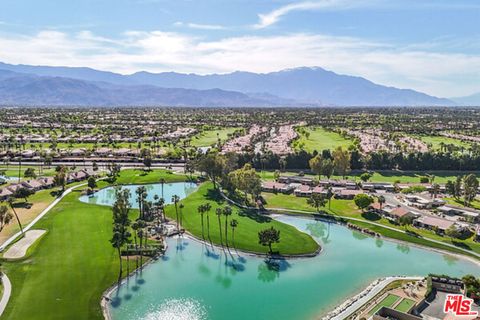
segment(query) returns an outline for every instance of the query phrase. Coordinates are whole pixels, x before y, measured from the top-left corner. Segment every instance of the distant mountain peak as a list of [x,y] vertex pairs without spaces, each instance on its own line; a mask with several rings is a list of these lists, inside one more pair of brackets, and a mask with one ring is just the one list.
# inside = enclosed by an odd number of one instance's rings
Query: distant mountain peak
[[[42,66],[12,65],[0,63],[0,68],[14,72],[39,76],[68,78],[96,83],[105,83],[100,86],[104,91],[109,85],[136,86],[150,86],[150,90],[159,92],[155,87],[165,89],[185,89],[201,91],[205,94],[207,90],[216,89],[221,90],[226,96],[233,97],[231,93],[242,94],[246,105],[253,106],[257,103],[262,106],[270,104],[274,106],[382,106],[447,106],[455,104],[450,100],[439,98],[409,89],[401,89],[380,85],[362,77],[338,74],[318,66],[292,68],[270,73],[257,73],[242,71],[236,71],[231,73],[202,75],[171,72],[153,73],[146,71],[141,71],[128,75],[124,75],[87,68],[52,67]],[[232,106],[242,106],[238,100],[233,99],[229,102],[222,100],[222,104]]]

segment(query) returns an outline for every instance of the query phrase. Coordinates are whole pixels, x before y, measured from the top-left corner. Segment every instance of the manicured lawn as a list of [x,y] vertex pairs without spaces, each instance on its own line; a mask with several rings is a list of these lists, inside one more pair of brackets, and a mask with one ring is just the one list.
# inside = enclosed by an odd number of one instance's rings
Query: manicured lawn
[[[457,199],[449,197],[450,198],[442,198],[448,203],[457,206],[461,207],[465,207],[465,205],[463,199]],[[471,208],[475,209],[480,210],[480,202],[478,199],[474,199],[470,204]]]
[[99,303],[102,293],[115,282],[118,276],[118,256],[110,244],[112,224],[111,208],[85,204],[78,201],[79,192],[74,192],[67,196],[47,215],[36,224],[36,228],[49,230],[41,242],[26,260],[18,262],[4,262],[3,267],[12,282],[13,290],[11,299],[3,316],[4,319],[103,319]]
[[401,312],[407,312],[415,305],[415,301],[414,301],[410,299],[404,298],[395,308],[395,310],[397,310]]
[[463,147],[467,149],[471,146],[469,143],[461,141],[462,140],[447,137],[439,136],[420,136],[416,138],[419,138],[424,142],[431,145],[433,150],[440,150],[440,147],[442,142],[446,144],[452,144],[459,147]]
[[340,146],[342,146],[345,150],[349,145],[353,144],[353,141],[349,139],[343,137],[339,134],[334,132],[325,130],[324,128],[316,127],[308,127],[304,129],[309,133],[308,139],[305,134],[301,133],[299,138],[294,142],[294,146],[296,150],[302,149],[308,152],[312,152],[316,150],[320,152],[327,149],[333,150]]
[[373,315],[374,314],[383,307],[390,307],[394,305],[394,304],[401,298],[397,296],[392,294],[388,294],[382,301],[369,311],[369,315]]
[[[81,193],[79,189],[68,195],[50,212],[36,224],[35,228],[48,230],[46,234],[25,259],[14,262],[3,261],[2,267],[13,283],[13,293],[3,318],[8,319],[103,319],[99,302],[103,292],[117,280],[119,267],[118,255],[109,242],[112,234],[112,217],[111,208],[83,203],[77,200]],[[318,248],[318,244],[307,234],[302,233],[293,227],[247,212],[240,212],[235,208],[229,220],[236,218],[239,224],[235,232],[235,247],[239,249],[253,250],[259,252],[267,252],[266,248],[258,244],[258,230],[272,226],[280,230],[281,243],[272,247],[284,254],[291,254],[313,252]],[[212,207],[210,214],[210,233],[213,243],[220,243],[217,218],[214,213],[216,207],[224,204],[211,193],[211,183],[205,183],[184,201],[183,218],[183,225],[196,236],[201,237],[200,217],[196,209],[200,203],[210,202]],[[145,176],[137,176],[135,170],[126,170],[121,172],[119,180],[131,183],[146,182]],[[174,175],[159,170],[146,177],[155,183],[162,175],[169,182],[187,178],[178,175]],[[175,217],[174,207],[170,205],[167,209],[168,217]],[[233,247],[231,228],[229,228],[229,245]],[[107,186],[107,182],[98,182],[98,188]],[[132,210],[132,219],[138,215],[137,210]],[[130,265],[131,271],[135,263],[131,258]],[[222,229],[225,220],[222,216]]]
[[[20,177],[24,179],[24,173],[27,168],[31,168],[35,169],[35,172],[37,176],[54,176],[55,174],[55,169],[53,166],[49,168],[50,167],[43,167],[43,171],[40,171],[40,166],[22,166],[20,170]],[[19,166],[14,166],[10,165],[7,167],[6,165],[2,165],[1,167],[0,165],[0,172],[5,170],[6,176],[10,177],[14,177],[18,178],[19,174]]]
[[176,174],[171,171],[167,170],[157,170],[157,169],[149,171],[130,169],[122,170],[120,174],[115,183],[118,184],[138,184],[159,183],[162,178],[167,182],[183,182],[189,178],[184,175],[180,174]]
[[[318,248],[318,244],[308,235],[299,231],[295,228],[254,212],[246,211],[233,207],[233,214],[227,219],[230,221],[235,218],[238,222],[238,226],[235,231],[235,248],[262,253],[268,252],[268,247],[261,246],[258,242],[258,232],[263,229],[269,228],[272,226],[280,231],[281,242],[273,245],[273,250],[278,250],[280,254],[303,254],[315,252]],[[211,204],[212,209],[209,214],[210,226],[210,237],[213,243],[220,244],[220,240],[218,220],[215,213],[215,209],[226,204],[212,188],[212,183],[204,183],[199,187],[198,191],[190,195],[179,203],[184,203],[183,214],[183,226],[192,234],[200,238],[202,238],[201,217],[197,210],[198,206],[207,202]],[[166,211],[168,216],[173,219],[175,218],[175,211],[173,206],[169,206]],[[228,227],[228,241],[231,247],[233,246],[231,227]],[[207,220],[205,215],[204,220],[204,229],[205,237],[208,241]],[[221,223],[224,243],[225,245],[224,229],[225,217],[221,216]]]
[[190,142],[191,146],[198,147],[205,147],[210,146],[217,143],[219,137],[222,142],[228,138],[228,134],[232,133],[238,128],[221,128],[223,129],[209,130],[203,131],[196,135],[192,137]]
[[[449,180],[454,181],[458,175],[462,176],[471,173],[473,173],[480,177],[480,172],[467,172],[445,171],[405,171],[389,170],[387,171],[382,171],[374,172],[369,182],[384,182],[393,183],[397,182],[402,183],[420,183],[420,178],[429,174],[435,176],[434,182],[444,184]],[[274,171],[258,171],[259,174],[264,181],[272,181],[274,178]],[[359,182],[361,181],[359,177],[363,172],[352,172],[345,178]],[[295,175],[299,172],[282,172],[281,175],[284,176]],[[318,178],[319,177],[308,173],[304,175],[308,177]],[[343,177],[333,175],[331,179],[343,179]],[[323,175],[321,179],[326,179]]]

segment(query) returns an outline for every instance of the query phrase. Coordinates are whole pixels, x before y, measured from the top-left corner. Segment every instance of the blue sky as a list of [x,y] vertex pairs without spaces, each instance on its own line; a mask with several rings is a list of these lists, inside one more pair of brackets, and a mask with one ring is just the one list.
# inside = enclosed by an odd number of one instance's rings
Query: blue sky
[[204,73],[223,73],[237,70],[267,72],[303,66],[318,66],[340,73],[366,77],[374,82],[404,88],[411,88],[442,97],[462,96],[480,91],[480,2],[473,0],[446,1],[442,0],[312,0],[302,1],[268,0],[259,1],[243,0],[75,0],[2,0],[0,6],[0,61],[17,64],[84,66],[124,73],[130,73],[142,70],[154,72],[168,71]]

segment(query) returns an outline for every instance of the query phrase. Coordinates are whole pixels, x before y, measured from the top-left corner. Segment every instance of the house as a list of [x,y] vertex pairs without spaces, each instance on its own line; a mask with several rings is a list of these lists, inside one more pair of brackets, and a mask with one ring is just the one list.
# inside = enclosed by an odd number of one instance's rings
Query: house
[[42,185],[44,189],[52,188],[55,184],[54,178],[52,177],[44,177],[46,178],[41,178],[37,179]]
[[110,148],[106,148],[102,147],[103,148],[99,148],[94,152],[99,156],[107,156],[111,154],[112,150]]
[[444,234],[447,229],[453,226],[457,226],[455,222],[444,219],[437,217],[425,215],[415,220],[414,219],[413,225],[417,227],[432,230],[437,230],[438,233],[443,234]]
[[372,191],[377,190],[385,190],[391,192],[392,192],[395,190],[395,186],[393,184],[389,183],[374,183],[364,182],[361,184],[361,188],[364,190]]
[[119,148],[121,149],[113,150],[113,155],[116,156],[125,157],[130,155],[131,149],[125,148]]
[[33,191],[37,191],[43,188],[44,187],[42,183],[40,181],[36,180],[29,180],[21,182],[21,185],[26,188]]
[[392,220],[398,223],[400,219],[405,216],[413,218],[417,217],[417,214],[416,214],[409,210],[403,207],[399,206],[392,208],[391,207],[387,207],[384,211],[385,211],[384,215],[387,219]]
[[300,197],[310,197],[312,194],[312,190],[310,186],[306,185],[299,185],[294,191],[295,196]]
[[18,189],[22,188],[22,185],[20,184],[12,184],[6,187],[6,188],[13,193],[15,193]]
[[24,158],[31,158],[35,156],[36,152],[32,150],[25,150],[21,152],[21,156]]
[[406,195],[405,198],[405,203],[409,206],[418,207],[416,208],[423,209],[427,209],[444,205],[445,201],[441,199],[435,198],[429,198],[424,196],[416,195]]
[[444,214],[452,216],[453,215],[460,216],[464,218],[469,221],[476,222],[480,220],[480,212],[477,210],[455,206],[453,205],[446,204],[437,208],[438,211]]
[[309,177],[300,176],[296,175],[298,176],[280,176],[278,180],[278,182],[287,184],[294,183],[300,183],[300,184],[312,186],[315,185],[315,181],[314,179]]
[[353,199],[356,195],[361,194],[364,192],[361,190],[342,189],[336,191],[335,192],[335,198],[340,199],[344,199],[349,200]]
[[70,151],[70,155],[75,156],[84,156],[86,153],[86,149],[82,148],[76,148],[78,149],[74,149]]
[[9,197],[13,195],[13,192],[11,191],[7,188],[2,188],[4,189],[0,189],[0,201],[4,201],[8,199]]
[[271,181],[262,183],[262,191],[269,192],[278,192],[286,194],[291,193],[294,188],[295,187],[288,184],[276,182],[269,182]]
[[327,189],[324,189],[324,188],[320,186],[317,186],[312,189],[312,193],[317,194],[321,194],[326,195],[327,193]]
[[383,306],[373,315],[371,319],[374,320],[422,320],[423,318],[404,312]]

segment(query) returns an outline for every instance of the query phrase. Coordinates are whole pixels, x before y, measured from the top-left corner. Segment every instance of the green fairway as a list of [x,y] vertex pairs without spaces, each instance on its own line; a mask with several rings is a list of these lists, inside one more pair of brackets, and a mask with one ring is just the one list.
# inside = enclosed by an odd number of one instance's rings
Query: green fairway
[[239,128],[223,128],[221,129],[207,130],[200,133],[192,137],[191,140],[190,145],[196,147],[204,147],[211,146],[217,143],[219,138],[222,142],[227,139],[229,134],[231,134]]
[[[11,299],[3,316],[4,319],[103,319],[100,304],[102,293],[117,280],[119,265],[118,255],[109,242],[112,230],[112,217],[111,208],[83,203],[78,200],[81,192],[77,190],[68,195],[43,218],[35,225],[35,229],[44,229],[48,231],[39,243],[35,245],[26,258],[13,262],[3,261],[2,267],[11,280],[14,287]],[[268,249],[258,244],[257,234],[259,230],[272,226],[281,231],[281,243],[273,245],[273,249],[285,254],[313,253],[318,249],[318,245],[310,236],[299,231],[295,228],[249,212],[239,212],[235,207],[229,220],[236,219],[239,223],[235,233],[235,248],[265,253]],[[215,208],[222,204],[211,191],[212,183],[205,183],[197,191],[181,202],[185,204],[182,220],[185,227],[197,237],[201,237],[200,216],[195,209],[199,204],[209,202],[213,206],[210,215],[210,233],[213,243],[220,243],[217,218],[214,213]],[[185,180],[185,176],[171,174],[164,170],[155,170],[142,177],[140,170],[124,170],[117,181],[132,183],[157,182],[160,177],[165,178],[166,182]],[[167,209],[168,217],[175,217],[174,208],[171,204]],[[230,227],[228,236],[230,248],[234,246]],[[107,186],[107,182],[98,182],[98,188]],[[136,210],[132,210],[132,218],[138,214]],[[130,265],[133,270],[134,260],[130,259]],[[225,220],[222,216],[222,229]]]
[[31,168],[35,169],[35,174],[38,176],[54,176],[55,174],[55,170],[53,166],[52,167],[48,167],[44,166],[43,168],[40,168],[40,166],[22,166],[19,171],[19,166],[15,165],[11,165],[7,166],[5,165],[1,165],[0,168],[0,172],[5,171],[6,176],[11,177],[19,177],[19,173],[20,173],[20,178],[24,178],[24,173],[27,168]]
[[419,138],[424,142],[432,146],[430,147],[434,150],[440,150],[441,148],[441,143],[454,145],[458,147],[463,147],[467,149],[472,146],[467,142],[462,141],[458,139],[451,138],[442,136],[420,136],[417,138]]
[[[258,231],[268,228],[272,226],[280,231],[281,240],[279,244],[274,244],[273,249],[278,250],[280,254],[305,254],[314,253],[319,247],[317,243],[308,235],[299,231],[295,228],[276,221],[270,218],[254,212],[243,210],[233,207],[233,214],[227,219],[230,221],[235,218],[238,222],[238,226],[235,231],[235,248],[262,253],[268,252],[268,247],[261,246],[258,242]],[[197,210],[198,206],[207,202],[211,204],[212,209],[209,214],[210,226],[210,238],[213,243],[220,244],[219,226],[217,217],[214,209],[227,203],[212,189],[212,183],[204,183],[199,187],[198,191],[192,194],[180,202],[185,206],[182,211],[183,215],[183,226],[192,234],[200,238],[202,237],[201,217]],[[175,211],[173,206],[169,206],[166,211],[168,216],[173,219],[175,218]],[[204,232],[206,240],[208,241],[207,219],[205,215],[204,220]],[[231,227],[228,227],[228,241],[230,246],[233,246]],[[222,232],[224,233],[225,216],[221,216],[221,220]],[[225,245],[225,236],[223,233],[223,242]]]
[[46,216],[38,222],[34,228],[45,229],[49,231],[44,237],[35,250],[27,259],[19,262],[4,262],[3,267],[12,282],[13,290],[11,299],[3,316],[4,319],[101,319],[102,315],[99,303],[103,291],[116,281],[118,274],[118,257],[115,251],[108,242],[111,236],[112,223],[111,212],[109,207],[92,206],[78,201],[79,192],[74,192],[67,196]]
[[159,183],[161,178],[168,182],[181,182],[185,181],[189,178],[182,174],[177,174],[172,171],[168,170],[158,169],[148,171],[132,169],[128,169],[126,170],[122,170],[120,175],[115,182],[115,184],[124,184],[122,185],[131,184],[140,184]]
[[407,312],[415,305],[415,301],[405,298],[395,307],[395,310],[402,312]]
[[319,127],[307,127],[303,130],[297,130],[300,136],[297,140],[293,142],[293,145],[296,150],[304,150],[308,152],[312,152],[315,150],[320,152],[327,149],[333,150],[340,146],[345,149],[353,143],[353,141],[349,139],[343,137],[339,134]]
[[392,294],[388,294],[382,301],[369,311],[369,315],[373,315],[374,314],[383,307],[391,307],[401,298],[397,296]]

